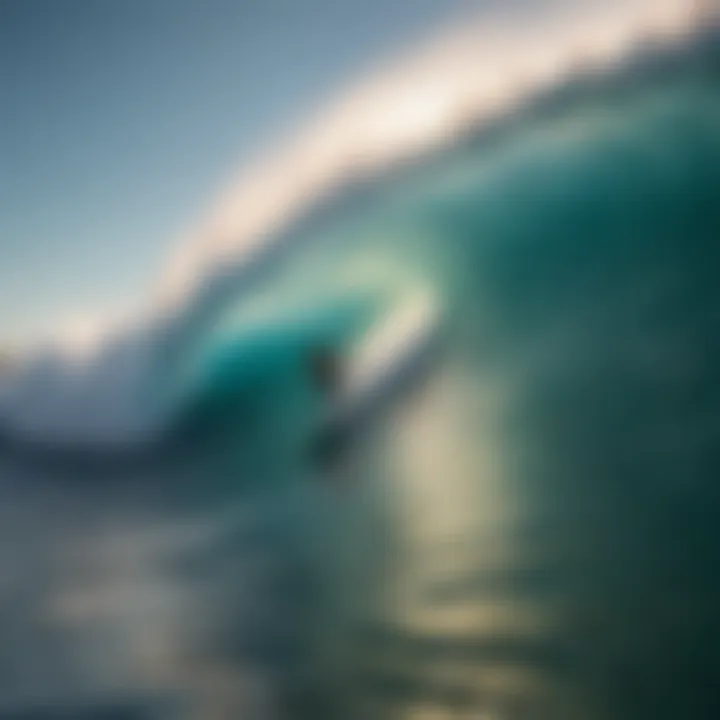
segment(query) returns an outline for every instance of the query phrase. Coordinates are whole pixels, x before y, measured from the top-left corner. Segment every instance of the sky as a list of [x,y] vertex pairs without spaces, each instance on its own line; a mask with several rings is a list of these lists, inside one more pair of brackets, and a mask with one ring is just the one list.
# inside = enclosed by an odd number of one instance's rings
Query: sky
[[0,347],[12,348],[44,337],[57,325],[89,310],[109,313],[149,291],[177,241],[242,164],[263,153],[341,88],[374,68],[387,57],[479,4],[464,0],[77,0],[0,0]]

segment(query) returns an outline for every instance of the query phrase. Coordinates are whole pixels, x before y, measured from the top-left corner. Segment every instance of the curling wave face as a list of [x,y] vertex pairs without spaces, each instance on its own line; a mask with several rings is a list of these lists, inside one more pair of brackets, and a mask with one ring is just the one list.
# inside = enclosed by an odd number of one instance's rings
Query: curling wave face
[[[376,294],[376,304],[392,295],[398,301],[408,285],[422,285],[444,303],[437,275],[455,253],[451,236],[468,217],[461,207],[457,226],[436,233],[432,221],[419,226],[433,205],[433,196],[472,194],[488,208],[498,201],[485,202],[473,183],[501,188],[507,165],[522,162],[538,176],[549,153],[569,160],[593,148],[593,136],[613,124],[612,115],[642,113],[642,99],[665,61],[678,69],[684,61],[671,56],[692,56],[692,50],[662,50],[663,44],[693,46],[693,17],[683,2],[668,0],[661,3],[607,3],[575,19],[559,6],[542,22],[519,24],[514,16],[482,17],[480,37],[473,25],[452,31],[333,104],[320,120],[257,168],[226,195],[171,262],[152,307],[125,327],[108,327],[95,346],[79,357],[67,348],[52,348],[28,358],[13,374],[5,373],[0,390],[0,418],[5,434],[25,443],[124,449],[157,441],[189,398],[182,380],[232,307],[261,304],[264,293],[275,293],[276,319],[288,326],[282,315],[311,287],[327,287],[324,299],[317,298],[318,307],[343,293]],[[638,91],[643,96],[625,110],[617,96]],[[578,73],[574,47],[582,47],[588,67]],[[497,133],[506,136],[504,156],[491,148]],[[480,212],[474,221],[478,233],[486,234],[485,220]],[[327,277],[345,278],[344,285],[327,286]],[[654,39],[638,50],[640,32]],[[460,66],[473,72],[455,73]]]

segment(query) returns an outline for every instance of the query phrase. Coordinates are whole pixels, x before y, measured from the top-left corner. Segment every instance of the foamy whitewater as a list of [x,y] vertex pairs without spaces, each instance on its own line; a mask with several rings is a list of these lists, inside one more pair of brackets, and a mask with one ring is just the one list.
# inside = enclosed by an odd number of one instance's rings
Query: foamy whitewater
[[[720,638],[718,431],[720,427],[720,116],[718,28],[711,11],[671,0],[552,4],[550,9],[499,10],[441,33],[338,97],[303,130],[246,172],[180,245],[150,297],[124,318],[103,320],[91,335],[68,328],[2,377],[0,473],[0,717],[308,719],[663,720],[716,718]],[[307,358],[312,349],[331,346],[346,357],[347,384],[328,414],[308,379]],[[347,427],[341,460],[329,471],[318,469],[307,450],[320,427]],[[413,389],[397,388],[414,373]]]

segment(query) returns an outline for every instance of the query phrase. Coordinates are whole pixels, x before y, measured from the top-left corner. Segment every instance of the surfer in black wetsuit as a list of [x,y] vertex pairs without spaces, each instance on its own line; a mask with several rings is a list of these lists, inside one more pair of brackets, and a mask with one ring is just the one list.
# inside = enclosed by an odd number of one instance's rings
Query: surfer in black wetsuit
[[326,345],[313,348],[308,357],[311,380],[321,399],[322,414],[309,443],[309,459],[318,468],[335,471],[345,464],[350,452],[364,444],[363,440],[373,428],[383,423],[402,399],[411,396],[422,384],[436,363],[441,346],[438,321],[421,316],[398,333],[396,342],[385,356],[376,357],[370,364],[370,374],[366,373],[360,387],[352,379],[352,368],[348,367],[342,354],[335,348]]
[[[315,388],[319,391],[325,411],[330,409],[339,396],[344,378],[342,358],[336,350],[326,345],[313,350],[310,354],[309,361],[309,368],[312,382]],[[328,469],[335,466],[341,455],[343,434],[339,426],[323,423],[318,432],[311,438],[309,450],[311,462],[323,468]]]
[[332,398],[337,394],[340,388],[342,379],[341,359],[336,351],[328,347],[320,347],[311,352],[310,359],[310,371],[315,385],[325,397]]

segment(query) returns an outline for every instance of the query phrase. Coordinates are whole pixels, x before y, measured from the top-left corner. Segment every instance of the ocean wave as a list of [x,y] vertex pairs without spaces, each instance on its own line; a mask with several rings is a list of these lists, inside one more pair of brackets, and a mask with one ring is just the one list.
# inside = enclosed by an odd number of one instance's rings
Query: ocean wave
[[[162,435],[189,397],[202,395],[203,378],[186,385],[184,379],[197,353],[218,343],[216,330],[226,313],[272,294],[278,307],[289,307],[328,278],[369,260],[370,271],[351,278],[340,291],[402,297],[404,287],[414,284],[431,291],[451,253],[435,241],[407,240],[408,214],[422,237],[428,213],[434,213],[430,226],[451,214],[457,230],[468,218],[468,192],[485,205],[484,213],[513,212],[494,200],[515,157],[525,154],[529,184],[547,156],[560,159],[560,173],[571,178],[572,147],[593,136],[593,127],[605,128],[624,97],[662,97],[674,87],[688,88],[706,75],[715,61],[715,25],[694,16],[682,2],[615,4],[575,17],[564,10],[541,23],[521,25],[505,18],[473,28],[453,31],[346,95],[304,133],[233,187],[174,258],[149,309],[122,327],[109,328],[82,356],[61,345],[25,359],[1,378],[0,419],[6,436],[29,444],[127,448],[152,442]],[[314,340],[313,330],[285,336],[288,343],[308,347]],[[465,179],[481,175],[489,194]],[[231,334],[241,336],[251,327],[238,323]],[[478,40],[493,38],[478,55]],[[381,267],[387,278],[378,283],[376,268]],[[448,82],[462,70],[463,82]],[[392,237],[399,223],[403,238]],[[329,292],[320,304],[334,302]],[[526,138],[537,135],[533,149]]]

